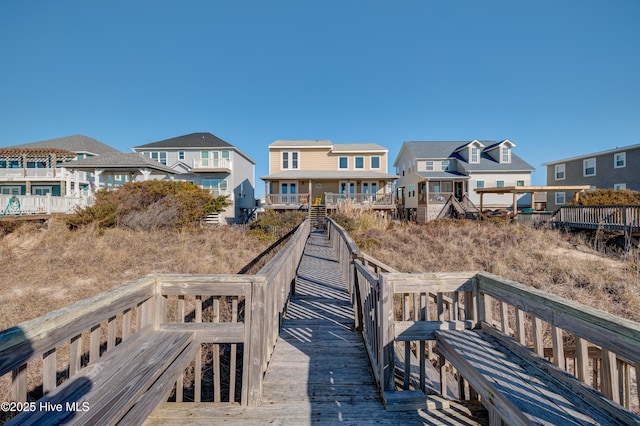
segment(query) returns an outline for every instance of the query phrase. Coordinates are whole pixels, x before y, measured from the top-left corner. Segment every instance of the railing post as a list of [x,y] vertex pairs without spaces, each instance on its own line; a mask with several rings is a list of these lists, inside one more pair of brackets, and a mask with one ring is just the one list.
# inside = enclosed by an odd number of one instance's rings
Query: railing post
[[382,391],[391,391],[395,390],[394,374],[395,369],[394,360],[394,326],[393,291],[392,284],[390,283],[386,274],[381,274],[379,279],[380,287],[380,297],[379,301],[380,307],[378,311],[380,316],[379,321],[379,352],[378,356],[380,385]]

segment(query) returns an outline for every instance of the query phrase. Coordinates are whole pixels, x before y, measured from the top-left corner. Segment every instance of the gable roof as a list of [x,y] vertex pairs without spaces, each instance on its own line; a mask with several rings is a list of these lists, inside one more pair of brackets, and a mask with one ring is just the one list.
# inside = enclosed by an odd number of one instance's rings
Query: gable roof
[[394,165],[396,165],[402,152],[406,149],[415,159],[456,159],[459,163],[464,171],[535,171],[535,168],[514,153],[511,154],[511,163],[500,163],[487,154],[487,151],[502,143],[494,141],[477,141],[485,147],[481,153],[479,163],[475,164],[469,163],[462,158],[459,154],[460,149],[475,141],[411,141],[404,143]]
[[159,141],[133,147],[134,151],[150,149],[217,149],[224,148],[233,150],[242,156],[254,166],[256,162],[246,154],[236,147],[212,134],[207,132],[201,132],[199,133],[194,133]]
[[93,138],[78,134],[75,135],[47,140],[11,146],[10,148],[55,148],[67,151],[71,151],[77,153],[89,153],[97,155],[115,152],[119,152],[118,150],[99,141]]
[[384,147],[380,145],[372,143],[351,143],[349,144],[334,144],[332,149],[332,153],[342,153],[365,152],[387,152],[388,150]]
[[129,153],[115,152],[77,160],[65,163],[65,168],[92,171],[91,169],[102,168],[109,169],[109,171],[115,171],[126,172],[132,169],[149,169],[167,174],[174,174],[179,173],[173,169],[147,157],[140,153]]
[[138,149],[155,148],[225,148],[232,148],[234,146],[210,133],[202,132],[204,133],[194,133],[154,142],[133,147],[134,150]]
[[331,148],[334,144],[329,140],[276,140],[268,146],[271,148],[283,148],[281,147],[290,148],[296,147],[313,148]]

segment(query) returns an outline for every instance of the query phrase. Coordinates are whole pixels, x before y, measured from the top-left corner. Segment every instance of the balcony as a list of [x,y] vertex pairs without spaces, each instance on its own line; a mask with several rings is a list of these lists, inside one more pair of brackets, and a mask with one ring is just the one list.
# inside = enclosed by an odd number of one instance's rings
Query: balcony
[[62,173],[60,168],[55,169],[53,168],[0,168],[0,179],[19,178],[17,179],[32,178],[45,178],[62,177]]
[[266,207],[270,208],[281,209],[297,209],[302,207],[307,208],[309,201],[309,194],[269,194],[265,196],[266,203]]
[[232,161],[229,159],[222,159],[194,159],[192,166],[192,172],[201,173],[212,173],[216,172],[227,173],[232,173]]

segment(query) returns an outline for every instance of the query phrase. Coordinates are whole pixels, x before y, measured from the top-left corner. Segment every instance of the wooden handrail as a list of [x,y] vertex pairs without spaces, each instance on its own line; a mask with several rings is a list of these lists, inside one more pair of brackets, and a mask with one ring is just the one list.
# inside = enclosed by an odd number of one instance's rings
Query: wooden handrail
[[[11,373],[13,401],[27,401],[27,362],[42,357],[42,386],[45,393],[58,387],[56,352],[59,346],[70,344],[69,367],[69,379],[83,367],[82,357],[87,354],[91,363],[142,328],[149,327],[158,330],[182,330],[194,332],[199,342],[221,344],[244,344],[243,377],[241,403],[257,405],[261,398],[263,376],[277,339],[280,324],[310,229],[307,219],[294,231],[293,235],[280,251],[254,275],[219,274],[201,275],[152,274],[32,320],[19,324],[0,333],[0,376]],[[232,315],[231,322],[220,323],[220,306],[227,302]],[[203,322],[203,308],[209,299],[212,304],[213,322]],[[199,373],[196,373],[196,400],[199,400]],[[245,303],[242,319],[238,316],[240,303]],[[219,396],[219,377],[214,377],[214,385]],[[88,348],[83,348],[83,337],[88,334]],[[182,391],[177,388],[176,398],[182,398]],[[196,371],[200,357],[196,356]]]

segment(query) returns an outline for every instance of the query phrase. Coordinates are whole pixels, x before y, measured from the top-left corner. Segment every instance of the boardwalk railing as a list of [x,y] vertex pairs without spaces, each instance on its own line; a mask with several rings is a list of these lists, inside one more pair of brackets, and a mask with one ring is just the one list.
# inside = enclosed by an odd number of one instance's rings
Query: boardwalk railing
[[[446,393],[441,373],[439,383],[434,383],[429,370],[433,363],[439,363],[444,372],[445,364],[432,350],[437,330],[481,329],[507,342],[516,350],[552,360],[554,364],[574,376],[586,386],[600,391],[608,398],[624,407],[638,410],[640,389],[637,380],[640,376],[640,325],[485,272],[399,274],[388,267],[381,267],[364,256],[346,232],[334,220],[329,220],[328,230],[361,319],[361,329],[377,381],[386,403],[399,400],[405,391],[408,398],[415,398],[415,391],[419,390],[425,394]],[[399,351],[404,360],[403,365],[396,365]],[[588,403],[598,403],[597,399]]]
[[[274,349],[284,311],[309,232],[309,221],[300,225],[286,245],[255,275],[149,275],[122,286],[10,328],[0,333],[0,377],[11,382],[11,395],[3,399],[19,402],[33,401],[33,391],[41,386],[43,395],[49,393],[105,354],[118,350],[119,345],[144,329],[192,332],[200,346],[189,368],[178,379],[172,397],[177,402],[189,400],[229,401],[249,405],[260,404],[263,375]],[[204,352],[211,361],[212,368],[203,365]]]
[[558,213],[553,220],[562,225],[573,227],[597,229],[601,227],[608,230],[625,230],[630,228],[634,231],[640,231],[640,206],[568,206],[560,208]]

